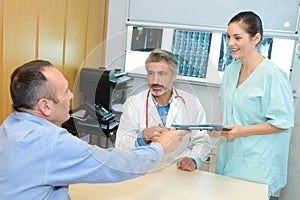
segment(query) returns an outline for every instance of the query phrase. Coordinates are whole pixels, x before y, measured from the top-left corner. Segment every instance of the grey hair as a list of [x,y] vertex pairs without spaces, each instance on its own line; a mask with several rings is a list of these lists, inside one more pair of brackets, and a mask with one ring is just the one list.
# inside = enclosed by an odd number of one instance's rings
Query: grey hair
[[173,73],[177,73],[178,71],[178,62],[175,56],[170,52],[166,50],[160,49],[154,49],[149,55],[145,62],[146,71],[148,67],[148,63],[152,62],[156,62],[165,61],[169,63],[171,68],[171,70]]

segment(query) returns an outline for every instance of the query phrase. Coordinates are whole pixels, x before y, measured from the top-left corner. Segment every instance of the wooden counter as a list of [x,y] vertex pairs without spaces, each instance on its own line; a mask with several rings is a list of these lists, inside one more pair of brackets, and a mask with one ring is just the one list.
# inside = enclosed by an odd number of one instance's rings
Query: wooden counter
[[177,169],[175,165],[159,164],[150,172],[144,176],[118,183],[98,184],[80,184],[70,185],[69,193],[72,200],[149,200],[164,200],[168,199],[173,200],[231,200],[267,200],[268,189],[267,185],[255,183],[202,171],[198,170],[193,172],[188,172]]

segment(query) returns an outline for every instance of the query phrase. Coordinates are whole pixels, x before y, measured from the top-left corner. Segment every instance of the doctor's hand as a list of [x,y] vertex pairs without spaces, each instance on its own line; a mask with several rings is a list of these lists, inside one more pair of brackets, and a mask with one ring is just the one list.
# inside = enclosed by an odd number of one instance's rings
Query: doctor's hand
[[159,125],[144,129],[142,136],[143,138],[146,143],[151,141],[153,142],[157,142],[158,139],[162,133],[162,132],[170,130],[170,129],[163,126],[159,124]]
[[213,138],[217,138],[221,136],[222,132],[221,130],[207,130],[208,135]]
[[177,164],[177,168],[187,171],[194,171],[196,168],[196,166],[192,159],[188,158],[189,157],[184,157],[184,158],[178,161]]
[[157,140],[158,144],[159,143],[163,146],[165,154],[167,154],[177,149],[178,146],[182,140],[182,138],[187,134],[192,132],[189,130],[177,130],[173,129],[175,130],[168,130],[161,133],[159,138]]

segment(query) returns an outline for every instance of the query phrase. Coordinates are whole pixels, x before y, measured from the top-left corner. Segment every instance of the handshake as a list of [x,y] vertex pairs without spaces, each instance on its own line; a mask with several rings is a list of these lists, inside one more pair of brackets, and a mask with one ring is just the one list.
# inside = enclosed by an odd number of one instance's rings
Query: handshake
[[175,150],[178,146],[182,140],[182,139],[186,134],[191,133],[191,130],[177,130],[174,128],[172,129],[158,125],[159,126],[154,126],[144,130],[143,135],[143,139],[147,142],[151,141],[152,142],[157,142],[161,144],[164,150],[165,154],[167,154]]

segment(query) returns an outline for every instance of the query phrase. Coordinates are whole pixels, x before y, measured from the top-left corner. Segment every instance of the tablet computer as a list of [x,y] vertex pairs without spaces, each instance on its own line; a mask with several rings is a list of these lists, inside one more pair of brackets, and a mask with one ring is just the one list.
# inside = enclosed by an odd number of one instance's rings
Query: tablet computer
[[186,125],[172,124],[171,127],[174,127],[179,130],[185,129],[194,130],[221,130],[226,131],[231,130],[231,128],[218,124],[202,124],[190,125]]

